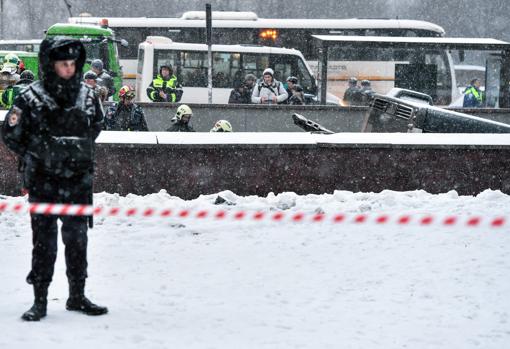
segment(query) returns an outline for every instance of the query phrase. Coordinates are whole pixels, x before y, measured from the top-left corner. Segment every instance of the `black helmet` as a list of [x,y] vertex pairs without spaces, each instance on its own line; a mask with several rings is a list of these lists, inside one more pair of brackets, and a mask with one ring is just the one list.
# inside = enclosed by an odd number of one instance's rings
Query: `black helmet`
[[289,76],[286,81],[291,82],[294,84],[297,84],[298,82],[298,81],[297,77],[293,76]]
[[31,70],[24,70],[20,75],[20,80],[28,80],[32,81],[36,78]]
[[161,65],[159,71],[160,76],[162,72],[162,68],[163,69],[165,68],[169,70],[170,74],[173,74],[173,69],[171,64],[163,64],[165,65]]
[[370,86],[371,84],[369,80],[362,80],[361,82],[361,86]]

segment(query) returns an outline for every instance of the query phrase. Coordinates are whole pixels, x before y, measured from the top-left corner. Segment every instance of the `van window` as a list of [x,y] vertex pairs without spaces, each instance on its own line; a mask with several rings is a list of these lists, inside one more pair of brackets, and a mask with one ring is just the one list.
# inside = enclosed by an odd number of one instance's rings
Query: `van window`
[[241,62],[240,64],[241,57],[240,53],[221,52],[213,53],[213,87],[222,88],[233,88],[235,79],[242,82],[243,76],[241,69]]
[[178,59],[178,52],[174,51],[166,50],[154,50],[153,75],[155,78],[159,73],[160,67],[164,65],[168,65],[172,66],[174,70],[174,74],[176,74],[176,67],[178,64],[177,57]]
[[193,52],[187,51],[180,51],[180,64],[177,68],[180,76],[179,79],[183,86],[188,87],[207,87],[207,52],[203,51],[198,51]]
[[249,73],[253,74],[259,78],[261,77],[264,70],[269,67],[269,55],[246,54],[242,54],[242,67],[246,75]]
[[305,93],[309,93],[314,94],[316,93],[316,90],[312,75],[310,73],[302,59],[298,59],[297,66],[297,74],[295,74],[298,79],[299,83],[303,88]]

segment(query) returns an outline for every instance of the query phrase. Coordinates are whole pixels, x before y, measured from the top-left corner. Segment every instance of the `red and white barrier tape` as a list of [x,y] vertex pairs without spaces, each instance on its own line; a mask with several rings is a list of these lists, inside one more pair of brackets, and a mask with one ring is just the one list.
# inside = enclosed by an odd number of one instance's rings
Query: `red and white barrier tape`
[[130,208],[93,206],[89,205],[55,204],[47,203],[10,203],[0,201],[0,212],[28,213],[48,215],[63,215],[116,217],[170,218],[200,220],[260,221],[308,223],[318,223],[323,222],[337,224],[341,223],[360,224],[393,225],[404,226],[408,225],[423,226],[457,226],[480,227],[501,227],[510,226],[509,219],[504,216],[485,217],[479,216],[433,215],[406,214],[400,215],[369,213],[354,213],[350,214],[342,213],[317,213],[289,212],[279,211],[275,212],[238,210],[234,209],[230,210],[202,210],[198,209],[135,207]]

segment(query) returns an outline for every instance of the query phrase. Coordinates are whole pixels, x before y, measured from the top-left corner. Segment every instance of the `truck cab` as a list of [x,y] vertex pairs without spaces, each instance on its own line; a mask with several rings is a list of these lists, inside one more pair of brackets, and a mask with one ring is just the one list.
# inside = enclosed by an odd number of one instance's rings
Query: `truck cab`
[[[59,23],[51,26],[46,32],[46,37],[66,36],[80,39],[84,45],[87,53],[86,63],[84,68],[84,72],[90,69],[90,63],[95,59],[101,59],[104,65],[104,70],[113,78],[116,91],[119,91],[122,85],[122,69],[119,63],[118,49],[117,44],[127,45],[127,41],[116,39],[113,31],[105,25],[99,26],[94,25],[76,24]],[[114,99],[119,98],[115,93]]]

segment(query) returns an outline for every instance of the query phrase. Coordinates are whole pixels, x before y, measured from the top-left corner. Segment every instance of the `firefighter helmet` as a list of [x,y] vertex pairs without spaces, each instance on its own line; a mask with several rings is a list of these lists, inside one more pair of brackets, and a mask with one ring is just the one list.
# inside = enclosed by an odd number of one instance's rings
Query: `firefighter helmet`
[[192,110],[188,105],[184,104],[183,104],[178,107],[175,116],[175,120],[176,118],[179,122],[183,117],[185,115],[189,115],[190,118],[192,115]]
[[119,91],[119,98],[127,98],[131,99],[135,97],[135,91],[133,87],[129,85],[123,85]]
[[232,127],[229,121],[225,120],[218,120],[210,131],[211,132],[233,132]]

